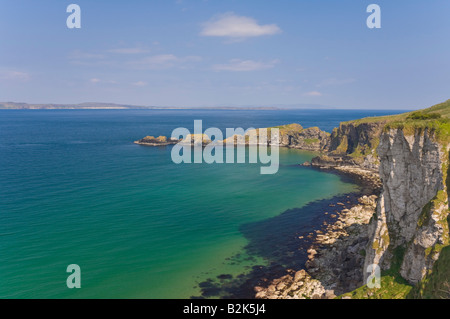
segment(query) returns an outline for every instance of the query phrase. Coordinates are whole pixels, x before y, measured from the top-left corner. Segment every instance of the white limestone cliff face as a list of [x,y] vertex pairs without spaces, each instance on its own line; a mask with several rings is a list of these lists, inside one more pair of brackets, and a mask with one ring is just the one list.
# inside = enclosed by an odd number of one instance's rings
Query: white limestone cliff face
[[400,258],[401,265],[400,273],[405,279],[414,284],[422,280],[438,258],[441,245],[448,245],[448,198],[445,178],[447,174],[448,160],[448,145],[441,145],[436,139],[433,132],[426,129],[410,135],[404,133],[402,129],[392,129],[382,133],[377,151],[380,161],[380,175],[383,185],[383,191],[378,202],[377,211],[369,230],[371,237],[366,252],[365,269],[372,264],[377,264],[383,269],[389,269],[394,258]]

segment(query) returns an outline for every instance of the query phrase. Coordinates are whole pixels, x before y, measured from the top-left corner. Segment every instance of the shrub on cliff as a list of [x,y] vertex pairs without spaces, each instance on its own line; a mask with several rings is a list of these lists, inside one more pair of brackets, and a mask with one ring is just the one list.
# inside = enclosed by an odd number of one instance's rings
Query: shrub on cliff
[[418,111],[413,113],[407,117],[407,119],[416,120],[423,120],[436,119],[441,118],[441,114],[435,113],[424,113],[420,111]]

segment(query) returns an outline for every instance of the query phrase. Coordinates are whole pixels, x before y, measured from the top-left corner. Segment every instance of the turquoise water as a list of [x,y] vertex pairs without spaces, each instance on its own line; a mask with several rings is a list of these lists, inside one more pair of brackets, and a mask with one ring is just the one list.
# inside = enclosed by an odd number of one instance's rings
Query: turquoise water
[[[244,249],[249,240],[242,233],[243,226],[274,217],[289,209],[301,207],[312,201],[354,191],[357,186],[342,181],[338,176],[295,165],[313,158],[313,153],[283,149],[280,153],[281,166],[277,175],[260,175],[259,164],[174,165],[170,159],[170,147],[141,147],[131,142],[146,135],[167,135],[178,126],[192,127],[194,119],[203,119],[205,127],[261,127],[299,122],[306,126],[316,125],[328,131],[340,121],[370,115],[378,115],[374,112],[332,111],[327,120],[312,111],[194,111],[0,111],[0,298],[186,298],[200,294],[198,283],[221,274],[239,275],[248,271],[251,266],[268,262],[264,256],[251,255]],[[81,289],[67,289],[66,284],[66,266],[77,263],[81,268]],[[305,223],[312,217],[305,213]]]

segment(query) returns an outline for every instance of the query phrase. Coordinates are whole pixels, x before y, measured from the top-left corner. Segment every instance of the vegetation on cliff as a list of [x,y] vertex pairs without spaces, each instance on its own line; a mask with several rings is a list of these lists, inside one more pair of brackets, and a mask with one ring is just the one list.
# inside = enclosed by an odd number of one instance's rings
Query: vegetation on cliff
[[412,134],[417,131],[428,129],[435,132],[438,139],[444,142],[449,142],[450,130],[450,100],[423,110],[410,112],[394,115],[375,117],[369,117],[352,121],[342,122],[339,127],[334,130],[331,136],[331,143],[330,152],[334,155],[345,154],[354,157],[366,156],[370,154],[376,155],[376,149],[379,144],[379,137],[382,131],[385,131],[391,128],[400,128],[404,131],[405,135]]
[[[357,125],[365,123],[387,123],[399,121],[404,121],[408,119],[414,119],[418,120],[422,119],[433,119],[436,115],[440,115],[441,118],[450,118],[450,99],[446,101],[428,108],[417,111],[408,112],[400,114],[384,116],[372,117],[368,117],[352,121],[342,122],[342,124],[350,124]],[[425,118],[415,118],[418,114]]]

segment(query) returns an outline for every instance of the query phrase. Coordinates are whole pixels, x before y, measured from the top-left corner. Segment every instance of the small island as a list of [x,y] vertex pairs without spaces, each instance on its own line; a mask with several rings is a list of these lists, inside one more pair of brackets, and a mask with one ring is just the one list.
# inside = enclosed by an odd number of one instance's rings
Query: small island
[[173,145],[179,143],[181,140],[176,139],[168,138],[165,136],[160,136],[156,138],[153,136],[147,136],[142,139],[138,140],[134,142],[136,144],[148,146],[162,146]]

